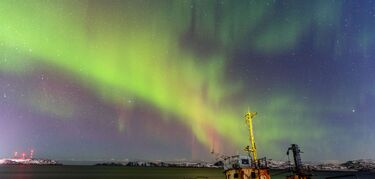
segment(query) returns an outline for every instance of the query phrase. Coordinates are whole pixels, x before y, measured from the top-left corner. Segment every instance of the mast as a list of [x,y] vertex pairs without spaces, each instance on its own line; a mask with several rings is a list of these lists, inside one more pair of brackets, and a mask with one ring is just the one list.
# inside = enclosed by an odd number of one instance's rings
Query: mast
[[255,141],[253,131],[253,126],[252,121],[253,123],[253,116],[254,118],[257,113],[258,112],[250,112],[248,111],[245,116],[246,120],[245,118],[246,123],[249,127],[250,140],[251,148],[250,150],[248,145],[248,147],[245,148],[250,152],[251,152],[254,163],[257,159],[257,155]]

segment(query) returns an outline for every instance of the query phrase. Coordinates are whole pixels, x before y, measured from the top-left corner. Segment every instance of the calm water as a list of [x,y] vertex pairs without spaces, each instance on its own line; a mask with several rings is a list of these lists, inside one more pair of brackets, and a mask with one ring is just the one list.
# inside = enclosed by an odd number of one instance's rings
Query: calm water
[[[205,178],[210,179],[224,179],[224,177],[222,169],[208,169],[186,168],[146,168],[116,167],[94,166],[21,166],[0,166],[0,179],[6,178],[15,179],[44,179],[57,178],[78,179],[91,178],[95,179],[100,178],[116,178],[139,179],[201,179]],[[375,179],[375,173],[331,172],[320,172],[315,174],[314,179],[322,179],[331,176],[346,175],[355,174],[360,179]],[[284,179],[286,174],[280,174],[280,171],[271,171],[272,179]],[[352,177],[341,177],[347,179],[357,177],[350,176]]]

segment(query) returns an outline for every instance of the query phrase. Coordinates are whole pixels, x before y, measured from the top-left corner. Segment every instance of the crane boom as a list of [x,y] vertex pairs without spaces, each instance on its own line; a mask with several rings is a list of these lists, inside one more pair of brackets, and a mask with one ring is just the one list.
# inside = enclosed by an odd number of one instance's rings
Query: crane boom
[[257,113],[258,112],[250,112],[248,111],[245,116],[246,119],[245,120],[248,126],[249,126],[250,140],[251,147],[250,151],[252,155],[253,160],[256,161],[257,159],[257,155],[255,141],[253,131],[253,127],[252,123],[253,119]]

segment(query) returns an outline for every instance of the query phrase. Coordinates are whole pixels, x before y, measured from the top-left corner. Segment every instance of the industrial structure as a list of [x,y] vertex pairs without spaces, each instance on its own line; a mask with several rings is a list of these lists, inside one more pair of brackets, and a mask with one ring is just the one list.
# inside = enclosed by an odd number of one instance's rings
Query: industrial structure
[[291,168],[291,175],[290,175],[285,178],[290,179],[311,179],[311,174],[308,174],[306,170],[303,167],[301,158],[300,154],[301,152],[297,144],[291,144],[287,151],[287,155],[289,156],[289,151],[292,151],[294,160],[294,167]]
[[245,121],[249,128],[249,134],[250,146],[245,146],[245,150],[249,155],[237,155],[225,158],[224,163],[224,172],[227,179],[270,179],[270,174],[269,169],[267,166],[266,158],[257,159],[257,154],[254,136],[253,127],[253,119],[257,113],[255,112],[247,112],[245,116]]

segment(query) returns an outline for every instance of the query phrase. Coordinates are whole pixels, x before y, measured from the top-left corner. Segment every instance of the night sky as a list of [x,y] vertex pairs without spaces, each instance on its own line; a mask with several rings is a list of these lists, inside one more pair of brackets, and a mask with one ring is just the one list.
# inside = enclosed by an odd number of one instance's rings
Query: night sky
[[375,1],[353,0],[280,1],[248,0],[239,1],[223,0],[202,1],[186,0],[165,1],[160,0],[98,1],[42,0],[0,0],[0,157],[11,157],[13,153],[34,149],[36,157],[64,160],[122,160],[126,159],[165,160],[214,160],[211,151],[229,155],[241,153],[248,143],[248,133],[244,117],[248,109],[259,112],[254,120],[255,136],[259,156],[286,161],[286,149],[292,143],[298,143],[303,150],[302,160],[347,160],[363,158],[375,158],[375,23]]

